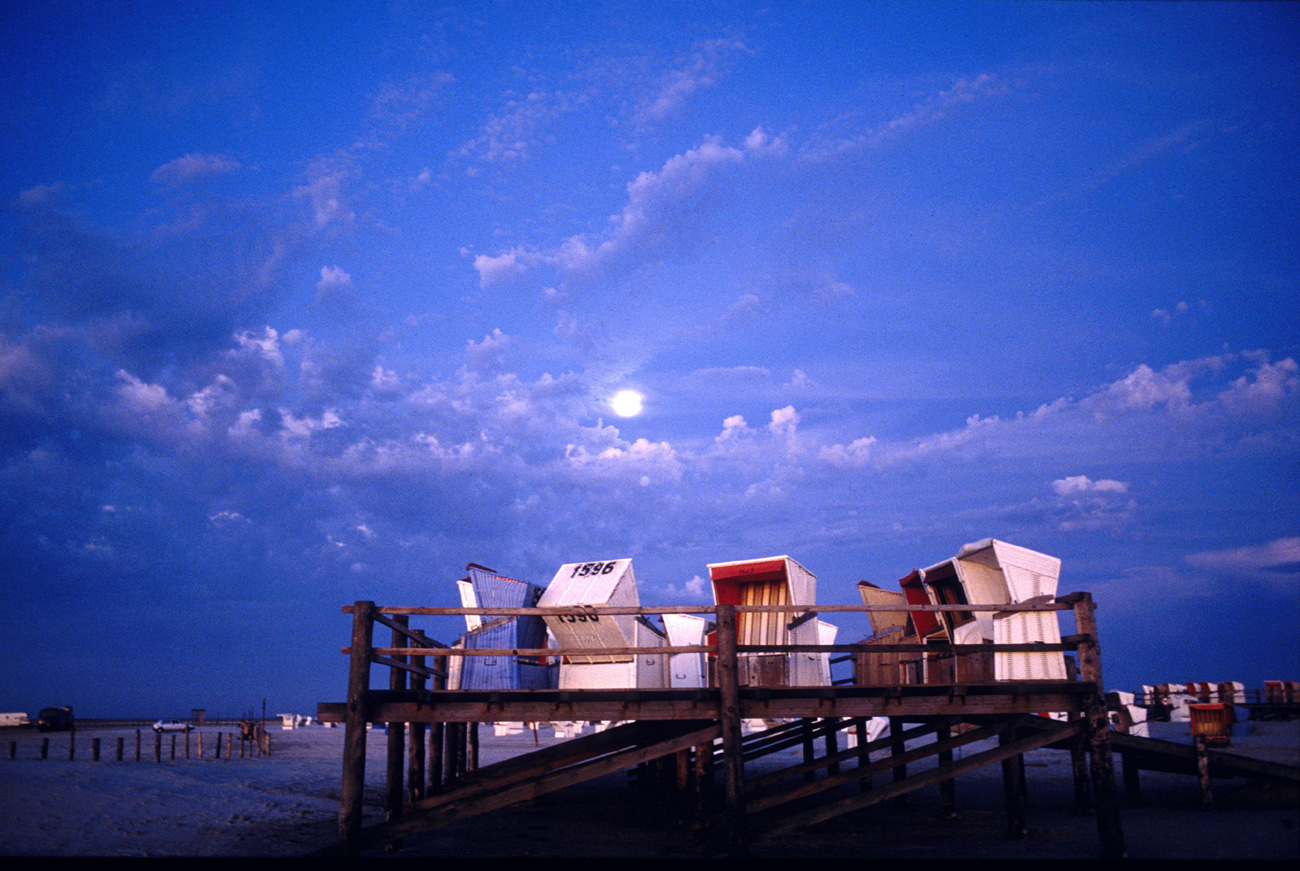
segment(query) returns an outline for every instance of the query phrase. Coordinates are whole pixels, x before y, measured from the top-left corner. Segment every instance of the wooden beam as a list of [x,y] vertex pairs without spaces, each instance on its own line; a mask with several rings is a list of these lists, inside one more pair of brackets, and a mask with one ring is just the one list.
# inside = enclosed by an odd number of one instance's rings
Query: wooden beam
[[[761,828],[765,838],[821,822],[852,811],[867,807],[908,792],[999,762],[1003,759],[1045,746],[1064,737],[1080,727],[1075,723],[1057,721],[1057,725],[1041,732],[1032,733],[1010,744],[994,748],[966,757],[947,767],[940,767],[910,776],[906,780],[893,783],[819,807],[773,820],[765,820]],[[881,763],[873,763],[873,768]]]
[[344,854],[353,854],[358,851],[362,820],[366,754],[366,697],[369,686],[370,658],[369,652],[373,634],[373,602],[357,601],[354,607],[347,704],[344,718],[345,728],[341,793],[338,826],[339,847]]

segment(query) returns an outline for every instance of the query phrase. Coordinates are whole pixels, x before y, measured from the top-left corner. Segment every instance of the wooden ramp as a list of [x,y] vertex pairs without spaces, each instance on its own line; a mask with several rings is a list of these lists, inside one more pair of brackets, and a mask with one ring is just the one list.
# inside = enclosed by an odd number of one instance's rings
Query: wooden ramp
[[[592,735],[582,736],[475,770],[463,785],[405,806],[399,816],[361,830],[358,848],[367,849],[397,841],[404,837],[527,800],[692,747],[710,743],[721,736],[721,725],[714,721],[639,721],[620,725]],[[338,851],[330,847],[317,855],[332,855]]]
[[[920,724],[906,731],[746,781],[746,807],[755,837],[767,838],[837,817],[993,764],[998,764],[1039,748],[1074,738],[1081,732],[1081,721],[1056,721],[1031,716],[1001,719],[951,735],[952,722],[943,720]],[[772,785],[804,777],[817,768],[831,767],[856,759],[857,765],[790,788],[771,790]],[[952,762],[952,751],[959,747],[997,737],[1000,745]],[[906,765],[934,757],[937,761],[934,766],[908,776]],[[862,791],[845,797],[830,797],[825,794],[857,782]],[[906,750],[902,748],[904,742],[928,736],[942,731],[937,740]],[[891,782],[873,788],[867,785],[873,776],[892,772]],[[873,751],[892,750],[877,761],[863,763]]]
[[[1193,775],[1199,775],[1197,748],[1193,745],[1114,732],[1110,737],[1113,750],[1122,756],[1124,771],[1146,770]],[[1206,754],[1209,776],[1226,778],[1235,777],[1273,781],[1300,787],[1300,767],[1246,757],[1223,750],[1207,749]]]

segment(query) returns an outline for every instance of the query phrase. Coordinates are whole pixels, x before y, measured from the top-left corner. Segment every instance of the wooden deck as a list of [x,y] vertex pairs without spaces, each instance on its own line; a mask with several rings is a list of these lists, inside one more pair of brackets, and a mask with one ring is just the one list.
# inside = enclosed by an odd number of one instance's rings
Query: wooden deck
[[[411,616],[450,614],[567,614],[575,609],[470,609],[378,607],[365,601],[343,608],[353,616],[347,701],[319,704],[319,719],[346,724],[338,842],[330,852],[348,855],[399,842],[403,837],[622,769],[651,766],[672,769],[677,787],[698,795],[704,817],[721,832],[727,854],[743,857],[755,831],[765,836],[827,819],[937,783],[946,796],[957,776],[985,765],[1001,764],[1006,785],[1008,830],[1013,837],[1025,833],[1023,754],[1043,746],[1062,746],[1072,753],[1079,807],[1096,814],[1102,857],[1125,855],[1091,597],[1076,593],[1046,604],[956,606],[965,611],[1072,610],[1077,631],[1057,645],[912,645],[739,646],[736,641],[736,614],[745,610],[808,611],[790,606],[733,606],[628,609],[582,607],[585,614],[711,613],[717,622],[717,643],[706,647],[656,648],[656,653],[704,652],[714,659],[714,686],[705,689],[443,690],[448,656],[564,656],[565,650],[452,650],[409,628]],[[738,657],[748,653],[903,654],[956,656],[1025,651],[1073,651],[1079,660],[1077,680],[814,686],[740,686]],[[476,723],[499,722],[600,721],[625,724],[480,769],[476,761]],[[367,723],[387,723],[387,821],[366,828],[361,824]],[[746,799],[745,761],[794,742],[805,746],[805,763],[774,778],[795,784]],[[954,749],[990,737],[999,745],[954,762]],[[864,724],[873,717],[889,717],[889,735],[867,742]],[[745,736],[740,723],[758,719],[787,722],[772,731]],[[390,667],[389,687],[371,689],[370,670],[375,663]],[[391,647],[373,645],[376,623],[393,630]],[[818,606],[817,612],[881,610],[883,606]],[[839,751],[836,736],[853,729],[857,746]],[[856,782],[861,789],[849,798],[831,795],[837,787]],[[907,765],[931,757],[936,763],[909,775]],[[907,749],[906,740],[931,733],[935,740]],[[821,757],[812,752],[814,736],[827,744]],[[870,787],[871,776],[886,773],[890,782]],[[909,606],[909,610],[952,610],[954,606]],[[750,779],[748,791],[773,784]],[[809,808],[808,801],[821,793],[828,799]],[[1060,711],[1065,720],[1037,716]],[[603,648],[605,654],[637,652]]]

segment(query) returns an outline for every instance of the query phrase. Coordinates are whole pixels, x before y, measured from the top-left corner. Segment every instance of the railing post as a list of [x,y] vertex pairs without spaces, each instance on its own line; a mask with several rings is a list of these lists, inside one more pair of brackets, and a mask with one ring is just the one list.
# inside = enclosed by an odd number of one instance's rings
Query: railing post
[[373,631],[374,603],[369,601],[356,601],[354,608],[345,728],[341,795],[338,825],[340,850],[345,854],[354,855],[360,852],[359,838],[362,826],[363,797],[365,777],[366,747],[366,726]]
[[[385,819],[391,821],[401,817],[404,800],[404,761],[406,724],[399,722],[387,723]],[[392,667],[389,676],[389,689],[396,691],[405,690],[407,682],[406,673],[403,669]],[[408,647],[406,635],[397,627],[392,632],[392,647]],[[404,629],[409,626],[409,617],[405,615],[394,615],[393,622]],[[393,842],[385,845],[385,852],[391,852],[401,847],[400,842]],[[393,661],[403,663],[407,661],[406,656],[394,656]]]
[[[426,776],[425,723],[412,721],[409,725],[408,748],[407,786],[406,800],[411,804],[422,799],[427,795],[425,784]],[[409,680],[409,687],[416,692],[417,697],[421,697],[425,688],[425,676],[412,671]],[[417,630],[413,633],[415,637],[409,646],[424,646],[425,632]],[[423,666],[427,661],[424,656],[415,655],[408,660],[414,665]]]
[[722,736],[726,811],[730,853],[734,857],[743,857],[747,850],[743,772],[743,758],[741,722],[741,708],[739,694],[736,614],[734,604],[719,604],[717,608],[717,672],[720,700],[719,716]]
[[1095,605],[1090,594],[1085,592],[1073,599],[1076,631],[1081,637],[1078,650],[1081,681],[1092,683],[1093,689],[1083,696],[1084,729],[1088,739],[1090,752],[1090,769],[1094,805],[1104,858],[1120,858],[1126,855],[1120,815],[1120,805],[1109,738],[1109,722],[1104,699],[1099,646],[1095,616]]
[[[445,745],[445,723],[436,720],[429,730],[429,749],[427,762],[428,782],[428,795],[440,793],[443,788],[443,776]],[[432,681],[432,690],[446,690],[448,660],[447,656],[434,656],[433,661],[434,668],[442,674],[435,674]]]

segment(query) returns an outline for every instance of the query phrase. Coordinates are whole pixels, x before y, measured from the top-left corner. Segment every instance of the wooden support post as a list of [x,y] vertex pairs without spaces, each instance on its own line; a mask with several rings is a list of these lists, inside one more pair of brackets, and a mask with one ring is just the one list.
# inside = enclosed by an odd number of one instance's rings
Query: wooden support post
[[718,604],[717,609],[717,672],[720,700],[719,716],[723,743],[723,758],[725,789],[726,823],[728,831],[729,852],[734,857],[744,857],[747,852],[741,719],[742,713],[739,694],[736,614],[734,604]]
[[[1008,838],[1019,841],[1028,835],[1026,793],[1024,780],[1023,755],[1017,755],[1001,761],[1003,778]],[[1015,743],[1017,737],[1014,729],[999,735],[999,744],[1004,746]]]
[[[858,750],[858,769],[865,769],[870,763],[870,751],[865,748],[868,743],[867,719],[862,717],[854,718],[854,725]],[[859,779],[859,785],[860,791],[865,792],[870,789],[870,776]]]
[[357,601],[354,606],[345,726],[342,779],[338,830],[340,851],[346,855],[359,854],[359,837],[362,829],[366,755],[366,729],[375,604],[369,601]]
[[[1092,796],[1089,764],[1088,759],[1088,739],[1087,730],[1082,730],[1070,743],[1070,749],[1075,797],[1075,813],[1079,815],[1092,815],[1095,811]],[[1070,713],[1071,719],[1079,719],[1082,714]]]
[[[435,721],[429,731],[429,754],[427,762],[428,776],[428,794],[433,795],[441,792],[443,788],[445,731],[445,723]],[[436,690],[446,689],[447,678],[444,676],[447,669],[447,656],[433,657],[434,668],[444,673],[433,677],[432,687]]]
[[1199,787],[1201,808],[1208,809],[1213,809],[1213,799],[1207,750],[1207,735],[1198,734],[1193,737],[1196,754],[1198,783]]
[[[889,717],[890,741],[890,755],[895,758],[900,757],[906,752],[905,741],[901,738],[906,725],[901,717]],[[900,783],[907,779],[907,768],[905,763],[893,767],[893,783]],[[895,806],[900,806],[907,803],[907,793],[901,793],[892,799]]]
[[1084,729],[1090,752],[1090,773],[1095,811],[1104,858],[1123,858],[1126,854],[1122,827],[1119,801],[1109,737],[1109,721],[1105,705],[1094,604],[1090,594],[1086,592],[1072,595],[1077,634],[1083,636],[1078,650],[1081,681],[1093,683],[1094,690],[1083,698]]
[[47,736],[46,738],[42,738],[40,748],[39,758],[42,760],[46,760],[48,758],[49,740]]
[[1141,797],[1137,754],[1121,754],[1121,765],[1123,778],[1125,801],[1131,806],[1141,806]]
[[[955,779],[949,778],[939,783],[940,800],[939,815],[941,819],[950,820],[957,818],[955,803]],[[952,737],[951,725],[945,721],[936,732],[936,741],[943,743]],[[940,767],[952,766],[953,761],[953,754],[952,749],[939,751],[937,761]]]
[[476,721],[467,724],[468,731],[467,744],[466,773],[476,771],[479,767],[479,723]]
[[[408,740],[407,801],[411,803],[421,800],[426,796],[426,758],[425,723],[413,722],[408,724],[409,735]],[[417,697],[422,696],[425,689],[425,675],[412,672],[408,681],[411,688],[417,692]],[[410,661],[413,665],[423,666],[427,660],[422,656],[411,656]],[[425,636],[421,630],[413,633],[417,639],[409,646],[419,646],[418,642],[424,640]]]
[[156,763],[161,761],[161,751],[162,737],[160,732],[155,732],[154,751],[154,759]]
[[[823,719],[822,721],[828,728],[825,738],[825,744],[827,757],[834,758],[838,752],[838,731],[837,727],[839,723],[839,719]],[[837,776],[840,772],[840,767],[838,762],[831,762],[827,768],[828,776]]]
[[100,761],[100,737],[96,737],[92,739],[92,761],[96,762]]
[[[803,761],[805,765],[811,765],[815,757],[813,733],[813,720],[809,718],[802,718],[800,724],[803,753]],[[816,776],[815,770],[811,769],[804,773],[805,782],[813,782]]]
[[118,736],[116,744],[116,761],[120,762],[123,761],[124,755],[124,746],[125,740],[123,736]]
[[[401,722],[387,722],[386,761],[385,820],[390,821],[401,818],[405,795],[404,773],[405,763],[406,724]],[[389,690],[399,691],[406,690],[406,671],[392,666],[389,670]],[[397,628],[392,628],[392,647],[408,647],[406,636]],[[394,615],[393,622],[404,629],[409,625],[409,615]],[[391,853],[401,848],[401,840],[384,844],[384,852]],[[406,656],[393,656],[393,661],[403,663],[407,661]]]
[[170,739],[170,760],[175,762],[176,756],[176,736],[173,732]]
[[705,800],[706,794],[712,790],[712,768],[713,744],[696,745],[693,749],[693,764],[694,768],[692,782],[691,828],[701,829],[706,823],[706,813]]
[[69,733],[68,757],[69,761],[73,761],[75,757],[75,726]]
[[[136,741],[135,752],[135,761],[139,762],[141,759],[141,730],[137,729],[135,732]],[[200,745],[200,756],[201,754],[201,743]]]

